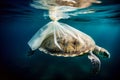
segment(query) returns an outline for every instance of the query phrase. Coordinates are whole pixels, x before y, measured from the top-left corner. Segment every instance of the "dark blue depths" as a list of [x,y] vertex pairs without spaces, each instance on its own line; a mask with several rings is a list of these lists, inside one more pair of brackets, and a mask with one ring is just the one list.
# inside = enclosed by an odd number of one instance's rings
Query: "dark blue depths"
[[77,29],[81,30],[89,35],[95,40],[96,44],[107,49],[110,53],[111,54],[111,58],[109,59],[105,59],[100,57],[101,63],[102,63],[101,70],[97,75],[93,75],[90,73],[92,66],[90,62],[87,57],[87,56],[76,57],[72,58],[67,58],[51,56],[43,53],[37,50],[34,55],[30,56],[26,56],[29,49],[29,47],[27,43],[30,39],[37,31],[40,28],[50,21],[48,17],[44,17],[43,14],[48,12],[44,10],[37,10],[29,6],[30,0],[3,0],[5,1],[0,1],[0,80],[22,80],[26,79],[27,80],[58,80],[56,79],[65,80],[107,80],[119,78],[120,65],[119,61],[120,43],[120,13],[119,9],[120,5],[119,5],[118,1],[102,1],[105,2],[101,5],[97,6],[97,5],[93,6],[94,9],[97,9],[96,13],[88,14],[84,15],[80,15],[76,17],[71,17],[70,19],[66,20],[59,20],[62,22],[70,25]]

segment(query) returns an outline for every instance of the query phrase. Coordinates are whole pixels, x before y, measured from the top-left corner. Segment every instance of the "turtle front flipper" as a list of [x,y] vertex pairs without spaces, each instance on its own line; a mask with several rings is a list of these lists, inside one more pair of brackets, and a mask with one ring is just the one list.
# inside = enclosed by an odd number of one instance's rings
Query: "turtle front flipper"
[[101,65],[101,63],[98,57],[93,54],[91,50],[88,55],[88,57],[91,61],[91,62],[93,65],[93,73],[95,74],[99,72]]
[[96,46],[93,52],[96,54],[106,58],[110,58],[110,53],[105,49],[101,47],[97,46]]

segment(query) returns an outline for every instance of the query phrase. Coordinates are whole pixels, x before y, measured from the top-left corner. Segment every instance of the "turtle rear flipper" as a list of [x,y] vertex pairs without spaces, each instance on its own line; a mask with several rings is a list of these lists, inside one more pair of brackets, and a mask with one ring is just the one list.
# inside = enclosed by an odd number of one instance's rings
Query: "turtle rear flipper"
[[93,74],[95,74],[99,72],[100,71],[101,63],[98,57],[95,56],[92,52],[92,50],[88,55],[88,57],[90,60],[93,66]]

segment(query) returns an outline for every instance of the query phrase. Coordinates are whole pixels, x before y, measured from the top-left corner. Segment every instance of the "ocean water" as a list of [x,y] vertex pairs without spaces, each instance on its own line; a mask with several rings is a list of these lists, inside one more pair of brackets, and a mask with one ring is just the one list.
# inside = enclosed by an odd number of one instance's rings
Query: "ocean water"
[[110,52],[111,58],[109,59],[99,57],[101,61],[101,69],[99,73],[95,75],[91,74],[92,65],[87,56],[83,56],[70,58],[51,56],[37,50],[32,56],[27,56],[28,51],[29,47],[27,43],[36,32],[42,27],[50,21],[50,20],[47,16],[43,16],[43,14],[48,12],[45,10],[38,10],[34,8],[29,5],[31,1],[29,0],[1,0],[0,3],[0,56],[0,80],[59,80],[111,80],[119,80],[120,69],[120,53],[120,21],[120,6],[119,1],[111,0],[112,1],[106,0],[101,0],[104,2],[100,5],[95,5],[90,7],[93,9],[97,9],[95,13],[87,14],[83,14],[78,16],[74,16],[69,19],[63,19],[59,21],[67,24],[79,30],[84,32],[89,35],[95,40],[96,44],[107,49]]

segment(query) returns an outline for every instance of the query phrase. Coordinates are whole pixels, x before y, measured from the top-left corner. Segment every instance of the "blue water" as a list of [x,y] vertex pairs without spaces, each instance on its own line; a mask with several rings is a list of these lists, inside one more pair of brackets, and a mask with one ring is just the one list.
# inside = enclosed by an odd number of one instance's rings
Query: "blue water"
[[116,78],[119,78],[120,65],[119,60],[120,62],[119,55],[120,57],[119,51],[120,53],[120,12],[119,8],[120,6],[117,0],[115,3],[115,1],[103,0],[103,4],[98,6],[99,5],[97,5],[90,7],[96,9],[95,13],[80,15],[76,17],[74,17],[74,16],[67,20],[61,20],[59,21],[70,25],[77,29],[81,30],[89,35],[95,40],[96,44],[107,49],[110,53],[111,54],[111,58],[110,59],[100,58],[102,64],[100,72],[96,75],[93,75],[90,73],[92,66],[90,62],[87,57],[87,56],[76,57],[72,58],[67,58],[51,56],[43,53],[39,51],[36,51],[34,55],[30,56],[26,56],[29,49],[29,47],[27,43],[31,38],[39,29],[51,20],[48,17],[44,17],[43,14],[48,12],[44,10],[38,10],[29,6],[30,0],[3,0],[5,1],[0,1],[0,48],[1,46],[0,53],[0,80],[24,80],[22,79],[31,80],[58,80],[56,79],[65,80],[105,80],[112,79],[116,80]]

